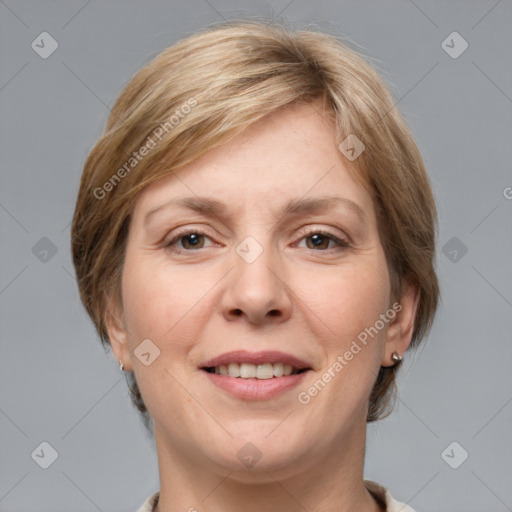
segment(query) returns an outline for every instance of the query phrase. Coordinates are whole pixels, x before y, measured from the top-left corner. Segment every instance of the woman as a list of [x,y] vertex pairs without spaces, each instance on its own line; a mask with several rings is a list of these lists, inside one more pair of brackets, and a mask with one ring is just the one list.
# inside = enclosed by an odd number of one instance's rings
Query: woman
[[407,349],[420,343],[432,325],[440,291],[434,267],[436,210],[430,185],[418,150],[384,83],[364,59],[328,35],[251,22],[226,23],[194,35],[168,48],[136,74],[115,103],[104,133],[89,155],[84,168],[72,228],[72,251],[82,300],[104,344],[110,345],[128,379],[132,397],[148,428],[154,431],[160,474],[160,490],[148,498],[139,511],[321,510],[412,511],[396,500],[384,486],[363,479],[366,424],[390,413],[396,372]]

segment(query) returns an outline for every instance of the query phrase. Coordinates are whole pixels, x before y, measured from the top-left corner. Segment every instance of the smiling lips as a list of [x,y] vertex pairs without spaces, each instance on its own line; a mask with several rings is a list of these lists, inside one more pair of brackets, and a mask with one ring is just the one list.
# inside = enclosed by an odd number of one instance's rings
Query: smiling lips
[[200,367],[212,373],[231,376],[231,377],[267,379],[274,377],[280,377],[298,373],[311,367],[308,363],[295,356],[278,351],[271,351],[251,352],[242,350],[225,353],[202,364]]
[[230,377],[247,379],[250,378],[254,378],[262,380],[286,376],[293,374],[299,373],[299,370],[295,369],[290,365],[281,362],[277,363],[266,363],[257,365],[249,363],[231,363],[228,365],[222,365],[207,369],[209,372],[222,375],[229,375]]
[[206,372],[210,380],[217,386],[235,396],[247,400],[263,400],[277,395],[296,386],[304,377],[308,370],[312,369],[308,363],[292,355],[276,351],[255,352],[241,351],[235,351],[221,355],[202,364],[199,368]]

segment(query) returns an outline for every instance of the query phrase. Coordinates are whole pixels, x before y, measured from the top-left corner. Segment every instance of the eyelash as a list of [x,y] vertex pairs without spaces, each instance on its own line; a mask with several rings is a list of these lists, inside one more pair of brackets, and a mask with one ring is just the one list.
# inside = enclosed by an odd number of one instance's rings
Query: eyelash
[[[165,243],[165,248],[170,251],[180,254],[185,254],[199,251],[202,248],[194,250],[180,249],[172,246],[186,236],[193,234],[205,236],[210,238],[207,234],[199,230],[193,229],[187,229],[175,235],[169,242]],[[327,231],[320,229],[309,229],[301,233],[300,241],[313,235],[317,234],[325,237],[338,244],[339,247],[333,249],[337,250],[342,250],[350,247],[349,243],[345,240],[339,238]],[[325,249],[317,251],[310,249],[315,252],[328,252],[334,248],[329,249]]]

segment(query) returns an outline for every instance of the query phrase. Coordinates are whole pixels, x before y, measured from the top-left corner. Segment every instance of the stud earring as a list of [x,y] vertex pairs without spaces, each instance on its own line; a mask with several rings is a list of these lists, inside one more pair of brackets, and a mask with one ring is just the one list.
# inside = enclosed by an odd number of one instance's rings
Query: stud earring
[[391,357],[393,361],[394,361],[396,365],[400,364],[402,362],[403,358],[401,355],[394,351]]

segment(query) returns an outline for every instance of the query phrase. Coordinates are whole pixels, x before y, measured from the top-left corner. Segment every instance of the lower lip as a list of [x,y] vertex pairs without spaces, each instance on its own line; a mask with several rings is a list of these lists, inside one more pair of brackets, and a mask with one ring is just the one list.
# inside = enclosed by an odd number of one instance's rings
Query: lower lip
[[212,373],[202,370],[210,380],[214,384],[225,391],[238,398],[245,400],[253,400],[253,401],[269,399],[292,389],[302,382],[309,370],[303,372],[298,374],[280,377],[274,377],[270,379],[258,379],[254,378],[248,379],[238,378]]

